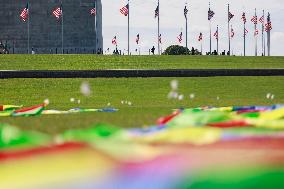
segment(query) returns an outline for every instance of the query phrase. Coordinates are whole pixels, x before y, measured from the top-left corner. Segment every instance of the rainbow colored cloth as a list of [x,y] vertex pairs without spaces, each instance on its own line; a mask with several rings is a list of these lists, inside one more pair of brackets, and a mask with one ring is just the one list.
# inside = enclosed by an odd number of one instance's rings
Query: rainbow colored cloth
[[56,136],[49,136],[41,133],[20,130],[15,127],[4,124],[0,125],[0,174],[1,188],[66,188],[141,189],[176,189],[199,188],[282,188],[284,176],[284,107],[280,105],[269,106],[225,107],[217,108],[211,107],[177,110],[171,115],[159,118],[154,126],[143,128],[122,129],[114,126],[103,124],[94,125],[87,129],[77,130],[69,130]]
[[113,108],[94,109],[78,108],[73,108],[69,110],[64,111],[60,110],[46,110],[47,104],[39,104],[41,105],[36,105],[31,107],[23,108],[21,107],[23,106],[9,105],[0,105],[0,117],[9,117],[9,116],[13,117],[17,117],[21,116],[22,117],[26,117],[42,115],[46,115],[63,114],[71,114],[89,112],[114,112],[118,111],[117,109]]

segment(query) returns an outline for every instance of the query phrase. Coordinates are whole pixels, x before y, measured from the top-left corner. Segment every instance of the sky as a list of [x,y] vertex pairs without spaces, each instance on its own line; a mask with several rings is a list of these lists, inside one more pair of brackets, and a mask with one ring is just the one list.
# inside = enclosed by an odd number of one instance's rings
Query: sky
[[[247,29],[249,32],[247,36],[247,55],[254,55],[255,50],[254,25],[250,20],[254,14],[255,7],[257,10],[258,19],[262,14],[262,10],[271,14],[272,25],[271,38],[271,55],[276,56],[284,56],[284,51],[283,47],[284,41],[284,24],[280,23],[284,21],[284,0],[271,0],[267,1],[261,0],[211,0],[211,9],[216,13],[212,21],[212,35],[216,30],[218,24],[219,28],[219,51],[228,50],[227,13],[227,4],[230,3],[230,11],[235,15],[230,24],[232,25],[235,32],[235,36],[232,40],[231,50],[234,55],[242,55],[243,51],[243,23],[241,19],[242,13],[245,10],[247,17]],[[207,16],[209,1],[199,0],[160,0],[160,32],[162,35],[162,50],[166,49],[168,46],[178,44],[177,36],[182,32],[184,33],[183,41],[181,45],[185,46],[185,20],[183,11],[186,3],[189,10],[188,17],[188,46],[200,49],[202,45],[197,40],[200,32],[203,32],[203,52],[209,51],[209,24]],[[135,49],[140,49],[141,54],[148,54],[148,50],[153,46],[157,47],[157,19],[154,18],[154,11],[157,6],[157,0],[130,0],[130,53],[136,54]],[[104,49],[110,48],[111,51],[115,48],[111,42],[113,37],[117,35],[118,48],[127,54],[127,18],[120,13],[119,9],[127,4],[127,0],[102,0],[103,10],[103,27]],[[261,55],[261,31],[258,37],[258,54]],[[138,33],[140,34],[140,44],[138,45],[134,42]],[[216,39],[212,36],[212,49],[216,49]],[[259,24],[257,29],[261,30],[261,25]]]

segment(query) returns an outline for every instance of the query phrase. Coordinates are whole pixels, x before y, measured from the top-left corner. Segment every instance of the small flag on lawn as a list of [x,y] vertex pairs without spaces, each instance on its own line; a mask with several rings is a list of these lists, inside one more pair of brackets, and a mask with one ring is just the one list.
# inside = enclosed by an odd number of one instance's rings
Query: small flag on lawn
[[20,17],[24,22],[28,19],[29,11],[29,4],[27,3],[26,7],[23,9],[20,15]]
[[129,12],[129,4],[127,4],[127,5],[123,7],[120,9],[120,13],[124,15],[124,16],[128,16]]
[[43,110],[45,109],[46,105],[47,104],[41,104],[39,105],[27,108],[19,109],[20,110],[15,110],[12,114],[12,116],[24,116],[26,117],[31,116],[40,115]]

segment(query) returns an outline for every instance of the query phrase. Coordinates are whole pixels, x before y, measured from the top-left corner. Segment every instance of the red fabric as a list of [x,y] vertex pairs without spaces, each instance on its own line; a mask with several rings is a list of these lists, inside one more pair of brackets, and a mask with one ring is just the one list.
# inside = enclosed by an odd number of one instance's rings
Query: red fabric
[[224,128],[239,127],[244,127],[251,126],[248,123],[243,120],[239,120],[235,121],[231,121],[218,123],[209,123],[208,126],[215,127]]
[[41,155],[51,153],[61,152],[67,150],[81,149],[82,148],[87,147],[87,144],[83,143],[65,143],[63,144],[46,147],[39,147],[31,149],[21,150],[18,151],[0,152],[0,162],[2,161],[14,159],[30,157],[36,155]]
[[42,104],[38,105],[31,107],[20,109],[13,112],[18,113],[29,111],[37,108],[38,108],[46,106],[44,105],[46,104]]
[[168,116],[159,118],[157,121],[158,126],[159,125],[163,125],[167,123],[173,119],[175,117],[180,114],[180,110],[178,110],[176,111],[172,114]]

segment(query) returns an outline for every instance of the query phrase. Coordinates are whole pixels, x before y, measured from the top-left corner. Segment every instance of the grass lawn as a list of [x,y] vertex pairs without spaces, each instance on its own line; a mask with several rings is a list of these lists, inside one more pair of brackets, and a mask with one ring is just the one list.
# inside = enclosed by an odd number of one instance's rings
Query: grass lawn
[[107,69],[171,69],[214,68],[230,68],[234,69],[239,68],[284,68],[284,57],[238,57],[216,56],[107,56],[85,55],[1,55],[0,62],[0,70],[84,70]]
[[[0,123],[10,123],[19,126],[24,129],[32,129],[41,131],[52,134],[55,134],[71,128],[83,128],[99,122],[109,123],[123,127],[139,127],[154,124],[156,119],[160,116],[170,113],[173,108],[185,107],[212,106],[253,105],[268,105],[284,103],[284,77],[216,77],[212,78],[179,78],[179,93],[185,95],[185,99],[181,101],[175,100],[170,100],[166,97],[170,91],[169,83],[174,78],[147,78],[125,79],[8,79],[0,80],[0,104],[11,104],[28,106],[42,103],[44,99],[48,98],[51,102],[47,109],[56,109],[65,110],[76,107],[89,108],[105,108],[109,102],[114,107],[120,109],[118,113],[87,113],[72,115],[55,115],[24,118],[20,117],[14,118],[10,117],[6,118],[0,118]],[[80,84],[84,81],[88,81],[92,87],[93,95],[88,98],[81,95],[79,90]],[[275,95],[275,100],[270,100],[266,99],[266,93],[271,93]],[[70,102],[70,97],[82,100],[80,104]],[[132,107],[121,103],[122,100],[127,100],[132,102]],[[191,93],[196,94],[193,100],[188,99]],[[218,95],[221,100],[216,100]]]

